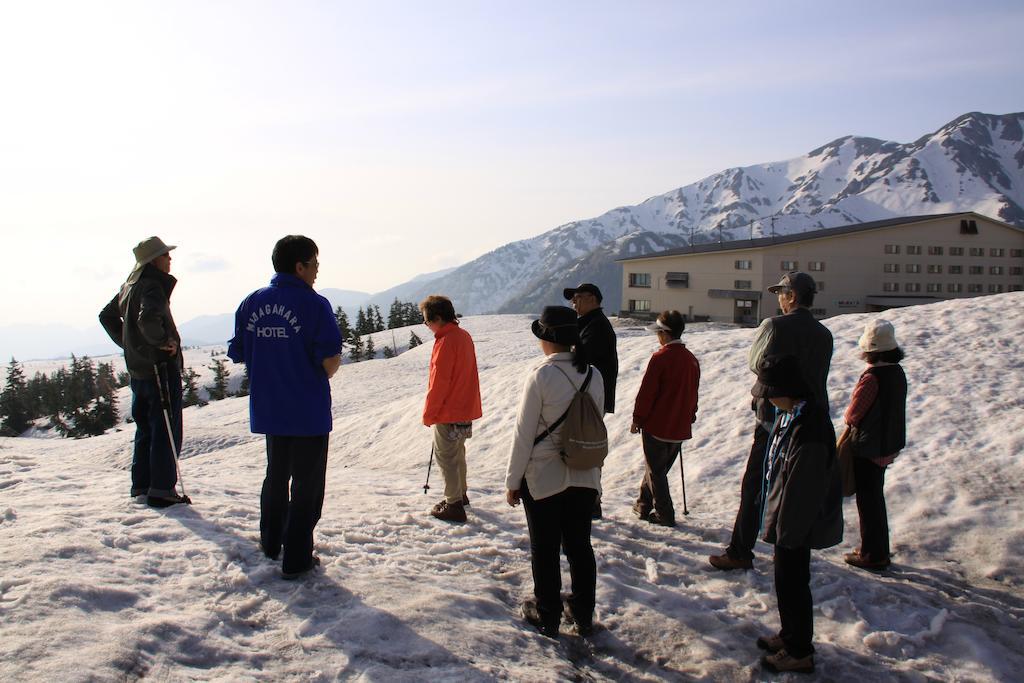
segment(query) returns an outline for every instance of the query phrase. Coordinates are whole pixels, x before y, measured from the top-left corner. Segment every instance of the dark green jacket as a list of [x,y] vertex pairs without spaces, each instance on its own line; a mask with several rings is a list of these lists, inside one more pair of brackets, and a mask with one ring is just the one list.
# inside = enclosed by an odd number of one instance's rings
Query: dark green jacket
[[[181,370],[183,366],[179,335],[170,310],[169,299],[176,284],[176,278],[147,263],[136,282],[128,281],[100,313],[99,321],[112,340],[124,350],[127,368],[133,379],[154,379],[154,364],[171,361]],[[167,344],[172,339],[178,344],[179,350],[173,358],[159,347]]]

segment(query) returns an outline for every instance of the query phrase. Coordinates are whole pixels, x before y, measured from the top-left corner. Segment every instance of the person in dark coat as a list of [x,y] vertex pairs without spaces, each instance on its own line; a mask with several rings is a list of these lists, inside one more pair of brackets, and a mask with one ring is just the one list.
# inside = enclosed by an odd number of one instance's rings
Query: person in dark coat
[[774,578],[781,628],[776,635],[757,638],[757,645],[769,653],[762,658],[763,667],[772,671],[813,672],[813,605],[810,587],[810,550],[832,547],[841,542],[843,533],[842,488],[831,419],[817,402],[813,391],[803,379],[798,358],[794,356],[769,356],[759,362],[757,380],[751,391],[753,397],[770,401],[779,411],[769,435],[766,472],[768,492],[765,500],[763,540],[775,546]]
[[883,489],[886,469],[896,458],[906,442],[906,414],[907,380],[900,362],[905,354],[897,343],[893,326],[888,320],[876,319],[866,325],[858,345],[868,366],[859,379],[844,417],[847,427],[840,438],[839,447],[846,445],[853,449],[853,471],[861,533],[860,547],[845,556],[845,561],[855,567],[872,570],[886,569],[890,564],[889,530]]
[[[574,288],[564,288],[563,297],[570,301],[578,317],[579,339],[576,349],[592,365],[601,373],[604,385],[604,413],[609,414],[614,413],[616,387],[618,372],[617,339],[614,329],[601,307],[603,297],[599,288],[592,283],[584,283]],[[599,495],[596,499],[592,519],[602,519],[601,499]]]
[[[826,385],[833,348],[832,335],[826,327],[816,320],[810,310],[817,288],[812,276],[802,272],[793,272],[785,274],[778,284],[767,289],[777,296],[782,315],[765,319],[758,329],[748,355],[749,369],[755,373],[761,360],[768,355],[793,355],[798,358],[803,378],[810,388],[817,404],[828,416],[829,406]],[[768,401],[755,398],[751,404],[756,416],[752,443],[741,484],[740,503],[729,544],[723,553],[709,557],[711,565],[720,570],[749,569],[753,566],[753,551],[761,519],[764,467],[768,436],[775,417],[775,409]]]
[[[136,425],[131,473],[131,497],[144,498],[151,507],[162,507],[192,501],[176,492],[178,477],[175,455],[180,452],[182,441],[182,373],[183,365],[179,334],[170,311],[169,300],[177,281],[170,273],[172,246],[154,236],[142,241],[133,249],[136,265],[120,290],[100,312],[99,321],[114,343],[124,350],[127,370],[131,379],[132,401],[131,413]],[[162,388],[169,405],[165,419],[161,395]],[[170,438],[166,422],[170,423]]]

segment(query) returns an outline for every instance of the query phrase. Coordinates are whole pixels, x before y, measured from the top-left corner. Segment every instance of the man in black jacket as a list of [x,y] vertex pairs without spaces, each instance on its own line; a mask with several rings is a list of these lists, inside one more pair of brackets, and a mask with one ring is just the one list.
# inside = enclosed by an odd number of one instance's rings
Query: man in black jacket
[[[613,328],[601,306],[603,298],[598,286],[589,283],[584,283],[575,288],[567,288],[563,290],[563,297],[570,301],[578,316],[577,322],[579,329],[579,345],[588,363],[596,368],[601,374],[604,385],[604,413],[609,414],[614,413],[615,393],[618,372],[617,339]],[[595,503],[592,519],[601,519],[602,515],[600,494]]]
[[[812,276],[802,272],[791,272],[784,275],[778,284],[767,289],[777,296],[782,315],[765,319],[758,329],[748,355],[749,369],[755,373],[764,356],[794,355],[799,361],[802,377],[809,387],[817,405],[827,416],[829,412],[826,383],[833,349],[833,340],[830,331],[814,318],[810,310],[817,288]],[[752,445],[741,484],[741,499],[729,545],[723,554],[709,557],[710,564],[720,570],[751,569],[753,564],[753,551],[761,518],[764,464],[769,434],[776,415],[775,408],[767,400],[755,398],[751,405],[756,414]]]
[[[176,493],[177,469],[175,454],[180,452],[182,437],[181,377],[183,366],[179,335],[170,311],[169,300],[177,280],[170,275],[171,251],[177,247],[167,245],[156,236],[139,243],[134,249],[136,265],[121,288],[99,315],[100,322],[111,339],[124,350],[127,369],[131,377],[132,413],[136,426],[131,474],[133,497],[146,496],[146,502],[153,507],[165,507],[179,503],[190,503],[187,497]],[[172,451],[160,394],[161,386],[169,403],[168,418],[175,445]]]

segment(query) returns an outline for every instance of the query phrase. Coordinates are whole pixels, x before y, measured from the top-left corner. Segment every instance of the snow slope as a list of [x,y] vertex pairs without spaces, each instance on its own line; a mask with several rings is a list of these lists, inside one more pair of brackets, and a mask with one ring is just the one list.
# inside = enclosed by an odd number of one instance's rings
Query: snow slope
[[[761,678],[754,638],[778,627],[768,546],[759,545],[754,572],[724,574],[709,569],[705,558],[724,546],[732,522],[751,429],[745,356],[753,331],[718,325],[693,325],[684,338],[703,366],[700,408],[693,439],[684,446],[689,515],[673,530],[640,523],[629,510],[643,471],[638,437],[627,434],[630,406],[655,340],[626,321],[617,321],[621,370],[618,412],[607,419],[613,449],[604,472],[606,520],[596,523],[593,536],[599,571],[597,618],[603,628],[589,643],[565,634],[557,644],[536,634],[518,617],[518,605],[531,589],[524,515],[504,504],[502,484],[509,439],[524,374],[541,356],[526,315],[474,316],[463,321],[476,340],[486,412],[469,444],[470,523],[452,527],[426,514],[441,485],[435,467],[431,495],[421,492],[430,440],[419,422],[430,344],[391,359],[345,365],[333,381],[334,421],[324,514],[316,535],[323,567],[305,580],[287,583],[257,549],[260,484],[265,460],[261,438],[248,432],[246,399],[230,399],[186,412],[185,484],[196,505],[156,511],[128,498],[131,428],[86,440],[0,439],[0,679],[5,680],[354,680],[748,680]],[[824,680],[1016,680],[1024,666],[1024,514],[1022,502],[1024,436],[1024,292],[887,311],[907,352],[909,444],[889,473],[887,488],[895,567],[879,576],[850,568],[841,561],[857,535],[855,507],[846,503],[846,541],[812,556],[818,674]],[[862,369],[854,343],[870,313],[825,320],[837,340],[829,389],[838,415]]]

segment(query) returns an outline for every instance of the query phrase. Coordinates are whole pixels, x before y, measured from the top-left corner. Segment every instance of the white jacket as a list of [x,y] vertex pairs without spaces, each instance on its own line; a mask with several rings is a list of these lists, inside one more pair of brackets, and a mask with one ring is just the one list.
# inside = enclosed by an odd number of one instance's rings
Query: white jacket
[[[524,476],[532,498],[539,500],[556,494],[571,486],[591,488],[601,491],[601,468],[578,470],[567,467],[559,455],[562,425],[534,447],[534,439],[566,411],[575,393],[585,380],[586,374],[577,372],[572,363],[572,352],[550,354],[531,371],[525,382],[516,422],[506,473],[506,488],[519,491]],[[599,409],[604,405],[604,387],[600,372],[595,367],[588,391]]]

